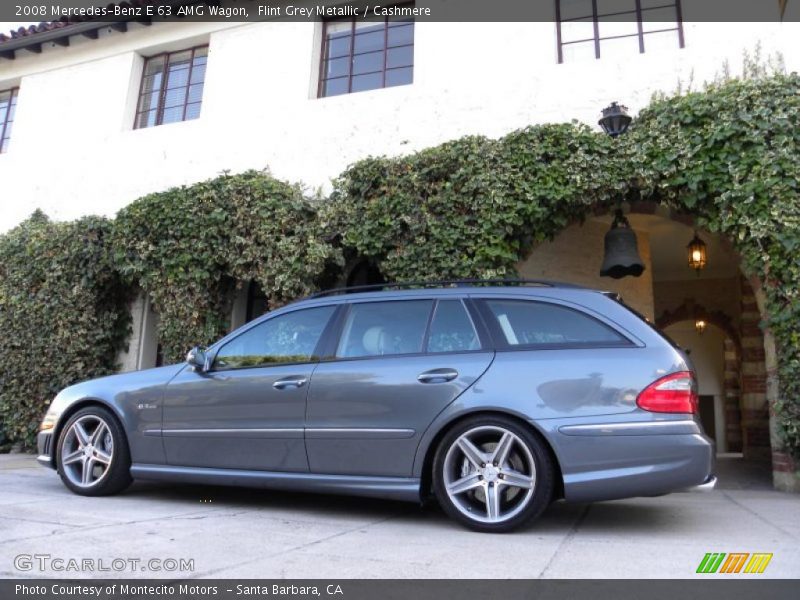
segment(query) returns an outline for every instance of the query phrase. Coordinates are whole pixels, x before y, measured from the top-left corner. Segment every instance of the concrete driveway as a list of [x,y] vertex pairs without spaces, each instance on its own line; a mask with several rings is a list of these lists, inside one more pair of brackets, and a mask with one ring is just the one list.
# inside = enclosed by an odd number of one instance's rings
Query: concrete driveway
[[[800,576],[800,496],[772,491],[758,469],[749,471],[739,458],[720,460],[721,488],[709,494],[685,494],[583,505],[554,504],[537,523],[517,534],[491,535],[470,532],[449,521],[438,508],[372,500],[200,486],[177,486],[137,483],[121,496],[95,499],[76,496],[66,490],[54,472],[38,466],[30,455],[0,455],[0,577],[65,577],[374,578],[646,578],[725,577],[694,574],[705,552],[766,552],[775,554],[763,575],[733,575],[729,577],[767,577],[796,578]],[[193,569],[148,570],[148,566],[176,566],[167,560],[193,559]],[[92,561],[95,573],[71,571],[69,559]],[[104,570],[115,566],[137,564],[120,571]]]

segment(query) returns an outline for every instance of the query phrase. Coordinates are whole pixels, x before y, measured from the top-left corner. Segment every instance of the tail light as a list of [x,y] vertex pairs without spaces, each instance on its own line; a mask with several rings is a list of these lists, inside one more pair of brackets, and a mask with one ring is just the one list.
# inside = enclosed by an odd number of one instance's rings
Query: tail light
[[696,383],[693,373],[689,371],[681,371],[663,377],[652,383],[639,394],[636,401],[638,406],[646,411],[665,413],[698,413],[698,397]]

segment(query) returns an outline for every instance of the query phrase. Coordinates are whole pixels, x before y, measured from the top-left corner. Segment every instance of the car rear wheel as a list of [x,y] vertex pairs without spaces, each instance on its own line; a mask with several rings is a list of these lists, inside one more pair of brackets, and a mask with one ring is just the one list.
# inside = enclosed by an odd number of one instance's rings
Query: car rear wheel
[[434,490],[439,503],[449,516],[474,530],[486,532],[508,532],[539,516],[551,501],[554,487],[554,468],[548,450],[540,439],[527,428],[514,420],[503,416],[481,416],[466,420],[455,427],[442,440],[434,459]]
[[130,468],[131,461],[126,437],[115,416],[108,410],[100,407],[92,406],[79,411],[71,417],[61,432],[57,449],[57,467],[62,480],[69,489],[78,494],[88,496],[95,496],[115,494],[123,490],[131,483]]

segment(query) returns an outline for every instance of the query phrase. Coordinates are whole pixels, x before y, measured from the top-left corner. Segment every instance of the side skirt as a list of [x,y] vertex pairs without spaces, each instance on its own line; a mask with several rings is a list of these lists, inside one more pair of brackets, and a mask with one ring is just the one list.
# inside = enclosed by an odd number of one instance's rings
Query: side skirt
[[245,487],[259,487],[295,491],[363,496],[420,503],[420,479],[416,478],[335,475],[323,474],[278,472],[160,465],[133,464],[130,469],[132,477],[136,479],[214,485],[225,485]]

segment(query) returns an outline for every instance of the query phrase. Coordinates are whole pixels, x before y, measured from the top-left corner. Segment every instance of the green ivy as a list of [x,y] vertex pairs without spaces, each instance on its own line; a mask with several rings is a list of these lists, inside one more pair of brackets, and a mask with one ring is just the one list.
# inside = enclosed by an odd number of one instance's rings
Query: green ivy
[[622,151],[606,136],[596,134],[583,124],[537,126],[518,131],[496,141],[477,136],[465,138],[401,158],[371,158],[355,164],[335,182],[335,189],[323,212],[330,233],[340,233],[343,246],[378,263],[387,278],[395,280],[500,276],[513,273],[515,264],[537,243],[553,237],[573,220],[582,218],[588,207],[607,204],[628,188],[624,177],[630,169]]
[[116,358],[129,333],[128,290],[121,284],[113,264],[109,241],[111,223],[104,219],[89,217],[68,223],[52,223],[38,211],[26,221],[0,237],[0,416],[0,423],[9,441],[31,443],[47,405],[62,388],[89,377],[113,373],[117,369]]
[[315,290],[328,265],[337,263],[338,253],[322,237],[314,205],[304,197],[299,187],[276,180],[264,172],[250,171],[235,176],[226,174],[211,180],[150,195],[136,201],[119,212],[115,224],[115,245],[118,268],[128,281],[135,282],[149,294],[160,318],[158,333],[166,360],[180,361],[192,345],[211,343],[228,330],[232,291],[238,282],[254,280],[262,287],[272,309]]

